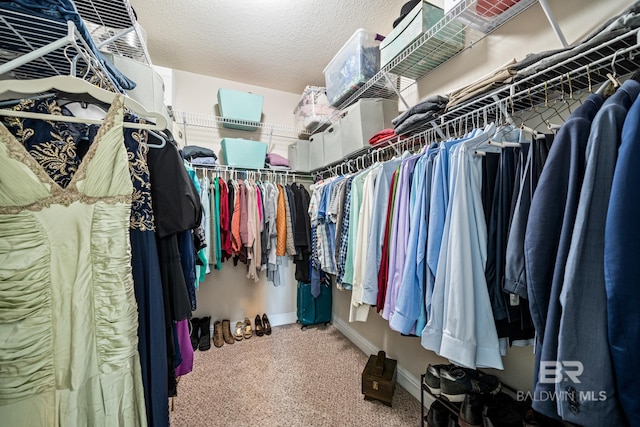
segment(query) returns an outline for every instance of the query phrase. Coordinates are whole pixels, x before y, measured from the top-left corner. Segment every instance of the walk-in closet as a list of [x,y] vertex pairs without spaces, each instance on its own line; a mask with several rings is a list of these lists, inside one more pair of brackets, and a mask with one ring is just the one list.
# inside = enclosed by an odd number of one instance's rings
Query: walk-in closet
[[640,259],[640,2],[629,0],[395,0],[293,1],[14,0],[0,2],[0,427],[358,427],[362,426],[495,427],[640,427]]

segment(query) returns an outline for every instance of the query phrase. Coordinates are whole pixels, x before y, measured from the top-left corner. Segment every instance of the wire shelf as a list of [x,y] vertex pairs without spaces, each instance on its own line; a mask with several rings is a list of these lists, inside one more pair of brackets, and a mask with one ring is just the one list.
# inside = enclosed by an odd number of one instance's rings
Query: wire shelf
[[146,46],[146,34],[143,29],[138,23],[134,12],[128,0],[75,0],[74,2],[99,50],[134,59],[148,65],[152,63]]
[[[401,94],[409,87],[455,55],[471,47],[478,41],[538,1],[539,0],[521,0],[514,4],[512,0],[499,0],[489,9],[480,7],[477,0],[463,0],[431,28],[407,47],[370,79],[357,91],[338,106],[338,111],[345,109],[362,98],[391,98]],[[398,90],[393,92],[388,89],[387,78],[391,81]],[[316,127],[315,132],[325,126],[330,119]],[[507,9],[501,13],[493,15],[495,10]]]
[[396,154],[405,149],[414,150],[430,143],[461,134],[480,123],[496,119],[509,121],[514,116],[529,113],[539,113],[538,109],[551,111],[553,116],[568,112],[579,103],[579,96],[585,93],[595,92],[598,87],[608,80],[607,73],[617,77],[629,75],[640,70],[640,30],[635,29],[544,69],[532,75],[465,102],[444,113],[440,118],[427,123],[413,135],[406,137],[398,137],[384,147],[371,147],[354,154],[348,159],[318,169],[312,172],[323,174],[336,169],[339,165],[354,159],[362,159],[373,156],[385,156]]
[[104,69],[92,53],[89,47],[72,22],[64,22],[51,20],[6,9],[0,9],[0,74],[8,74],[11,78],[20,79],[34,79],[62,75],[71,75],[88,80],[115,91],[113,83]]
[[262,131],[266,131],[277,136],[294,136],[297,138],[310,136],[310,132],[306,130],[290,126],[243,120],[230,119],[217,116],[188,112],[175,111],[174,116],[178,123],[189,126],[212,129],[222,128],[224,124],[242,126],[255,127]]

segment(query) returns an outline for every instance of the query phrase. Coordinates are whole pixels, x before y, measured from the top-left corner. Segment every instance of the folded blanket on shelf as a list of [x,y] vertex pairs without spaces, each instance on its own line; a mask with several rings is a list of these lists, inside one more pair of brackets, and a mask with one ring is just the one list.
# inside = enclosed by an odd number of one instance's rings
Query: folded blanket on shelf
[[266,163],[271,166],[279,166],[289,168],[290,166],[288,159],[284,158],[284,157],[274,153],[268,153],[266,156]]
[[189,161],[193,159],[200,158],[212,158],[217,161],[217,155],[210,149],[203,147],[195,145],[187,145],[182,150],[184,158]]
[[416,114],[426,113],[430,111],[434,111],[443,112],[449,100],[447,97],[442,96],[438,95],[427,97],[427,98],[413,106],[392,120],[392,125],[397,126],[407,119],[409,117]]
[[413,134],[426,127],[429,123],[433,121],[439,117],[442,111],[431,110],[424,113],[412,115],[394,128],[397,135],[408,135]]
[[[395,133],[394,129],[388,128],[381,131],[372,136],[369,140],[370,145],[377,147],[381,147],[387,145],[397,139],[398,135]],[[405,137],[401,135],[400,139],[405,139]]]
[[281,171],[287,171],[292,169],[288,166],[279,166],[267,164],[264,168],[269,169]]
[[480,78],[474,82],[464,87],[454,91],[449,94],[449,102],[446,109],[449,109],[476,96],[501,86],[512,81],[510,80],[516,72],[512,67],[516,62],[515,58],[514,58],[492,72]]
[[196,157],[198,158],[194,158],[189,162],[193,165],[198,166],[213,166],[218,164],[216,158],[212,157]]

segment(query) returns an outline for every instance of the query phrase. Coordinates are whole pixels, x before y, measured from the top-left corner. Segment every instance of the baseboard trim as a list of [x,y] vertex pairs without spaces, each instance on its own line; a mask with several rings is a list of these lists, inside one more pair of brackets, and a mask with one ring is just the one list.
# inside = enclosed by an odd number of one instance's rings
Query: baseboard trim
[[[381,349],[377,347],[353,329],[348,323],[334,315],[332,319],[333,326],[337,329],[361,350],[368,355],[373,354],[377,354]],[[421,398],[421,391],[420,378],[415,376],[402,366],[400,359],[397,367],[397,382],[404,388],[415,398],[419,401]],[[428,407],[433,403],[434,399],[429,394],[425,394],[425,406]]]
[[297,316],[296,312],[290,312],[288,313],[284,313],[278,314],[268,315],[271,326],[278,326],[283,325],[292,324],[297,322]]

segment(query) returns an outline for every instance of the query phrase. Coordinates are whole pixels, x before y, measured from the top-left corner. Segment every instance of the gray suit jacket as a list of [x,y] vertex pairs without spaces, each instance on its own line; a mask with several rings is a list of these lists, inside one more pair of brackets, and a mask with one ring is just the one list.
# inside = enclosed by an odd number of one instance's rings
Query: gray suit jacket
[[570,368],[574,372],[582,372],[577,381],[572,381],[570,376],[564,375],[564,380],[556,384],[556,392],[564,393],[558,401],[559,414],[564,420],[587,427],[612,426],[628,426],[615,389],[612,361],[608,346],[607,312],[604,270],[604,235],[607,211],[623,123],[630,107],[640,91],[640,83],[629,79],[606,101],[594,119],[586,151],[586,168],[560,299],[562,307],[558,347],[558,361],[564,364],[580,361],[581,366]]

